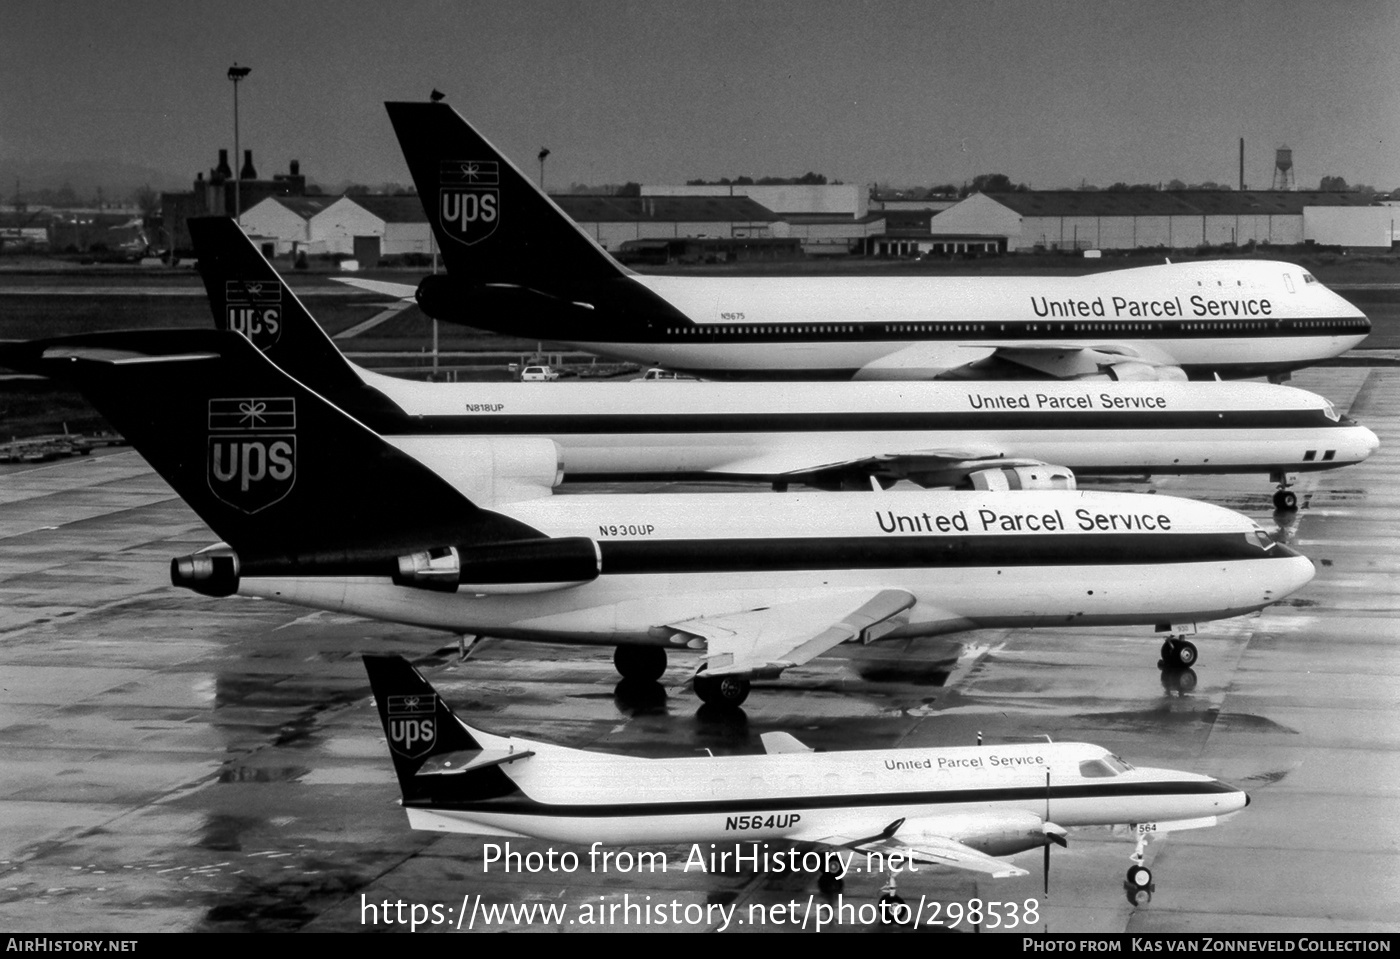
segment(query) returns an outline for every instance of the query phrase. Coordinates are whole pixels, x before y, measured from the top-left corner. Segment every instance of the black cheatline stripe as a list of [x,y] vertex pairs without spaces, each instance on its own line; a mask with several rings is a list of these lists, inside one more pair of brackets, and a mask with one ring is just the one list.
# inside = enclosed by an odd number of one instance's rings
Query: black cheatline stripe
[[1242,531],[1230,534],[1106,533],[913,536],[894,534],[888,536],[739,539],[600,540],[603,575],[800,570],[1059,566],[1064,567],[1185,563],[1285,558],[1296,554],[1276,546],[1266,553]]
[[[654,326],[627,338],[627,342],[654,343],[712,343],[902,341],[945,342],[1053,339],[1083,339],[1085,348],[1110,340],[1176,339],[1180,340],[1248,337],[1304,337],[1352,335],[1371,331],[1369,318],[1321,317],[1317,318],[1258,318],[1119,321],[1058,319],[901,322],[759,323],[710,324],[700,323]],[[605,335],[582,337],[591,341],[605,342]],[[573,329],[568,336],[579,340],[579,330]]]
[[[405,805],[470,812],[529,815],[553,818],[597,818],[713,814],[753,814],[889,806],[974,804],[1045,801],[1047,794],[1045,785],[840,795],[769,797],[742,799],[713,799],[636,803],[544,803],[520,794],[486,801],[452,800],[446,788],[432,801],[407,801]],[[1172,782],[1132,783],[1101,782],[1050,786],[1049,801],[1227,794],[1238,792],[1235,788],[1214,780],[1202,782]]]
[[[1096,411],[883,412],[705,413],[568,413],[399,416],[387,421],[392,433],[401,435],[474,434],[479,435],[566,434],[669,434],[915,431],[955,431],[981,433],[992,431],[1096,431],[1159,430],[1209,432],[1224,429],[1283,430],[1348,428],[1316,410]],[[636,397],[640,405],[650,397]]]

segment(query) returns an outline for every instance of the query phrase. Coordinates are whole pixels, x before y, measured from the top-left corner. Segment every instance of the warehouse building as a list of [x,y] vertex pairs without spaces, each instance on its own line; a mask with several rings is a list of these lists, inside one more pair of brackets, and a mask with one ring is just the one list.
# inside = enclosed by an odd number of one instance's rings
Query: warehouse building
[[646,240],[669,240],[683,237],[733,239],[773,237],[777,216],[750,198],[739,196],[637,196],[564,194],[550,197],[604,249],[616,252],[624,242]]

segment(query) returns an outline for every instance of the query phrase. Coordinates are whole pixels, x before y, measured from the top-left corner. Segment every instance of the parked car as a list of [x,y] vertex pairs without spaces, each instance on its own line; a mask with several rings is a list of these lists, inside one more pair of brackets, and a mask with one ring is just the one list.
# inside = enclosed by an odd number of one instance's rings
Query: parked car
[[522,382],[541,382],[558,380],[561,374],[548,366],[537,365],[523,367],[520,378]]
[[644,382],[673,381],[684,380],[695,380],[696,377],[660,368],[650,368],[635,382]]

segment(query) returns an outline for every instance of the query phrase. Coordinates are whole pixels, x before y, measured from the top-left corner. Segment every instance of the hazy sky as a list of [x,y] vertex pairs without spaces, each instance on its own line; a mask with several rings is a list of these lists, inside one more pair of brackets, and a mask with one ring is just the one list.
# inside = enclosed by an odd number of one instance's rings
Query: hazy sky
[[225,71],[235,60],[253,69],[239,91],[241,138],[265,177],[299,158],[304,172],[321,183],[409,181],[381,101],[424,98],[433,87],[528,171],[541,145],[550,148],[546,184],[677,183],[693,177],[796,175],[811,170],[850,182],[930,185],[997,171],[1038,188],[1168,180],[1237,182],[1238,138],[1246,139],[1246,182],[1267,188],[1276,146],[1291,146],[1299,186],[1315,187],[1324,174],[1389,190],[1400,186],[1400,3],[1390,0],[1163,2],[995,2],[864,2],[549,0],[506,2],[211,2],[8,0],[0,29],[0,158],[115,158],[192,177],[214,164],[218,147],[232,147],[232,88]]

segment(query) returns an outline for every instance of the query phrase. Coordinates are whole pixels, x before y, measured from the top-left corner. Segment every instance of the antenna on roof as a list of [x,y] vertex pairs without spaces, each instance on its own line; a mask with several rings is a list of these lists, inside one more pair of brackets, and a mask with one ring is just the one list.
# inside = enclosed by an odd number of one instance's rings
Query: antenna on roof
[[435,103],[444,100],[446,95],[435,88],[430,92],[430,101]]

